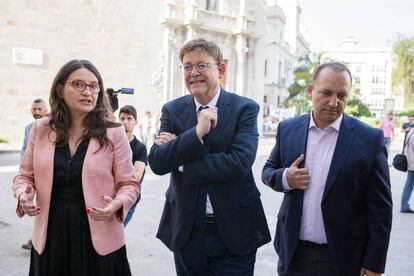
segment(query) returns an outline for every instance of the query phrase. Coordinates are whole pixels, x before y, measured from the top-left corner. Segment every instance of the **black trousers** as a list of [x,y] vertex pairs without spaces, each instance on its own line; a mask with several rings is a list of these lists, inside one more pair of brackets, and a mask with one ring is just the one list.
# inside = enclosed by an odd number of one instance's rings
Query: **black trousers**
[[293,258],[290,264],[287,272],[283,273],[279,272],[279,276],[333,276],[337,275],[331,256],[329,250],[327,246],[321,246],[317,247],[298,245]]
[[247,255],[236,255],[228,250],[221,238],[215,223],[208,223],[202,228],[193,228],[193,230],[190,238],[182,248],[174,253],[174,257],[177,275],[180,276],[222,276],[253,276],[254,272],[254,267],[256,254],[256,250]]

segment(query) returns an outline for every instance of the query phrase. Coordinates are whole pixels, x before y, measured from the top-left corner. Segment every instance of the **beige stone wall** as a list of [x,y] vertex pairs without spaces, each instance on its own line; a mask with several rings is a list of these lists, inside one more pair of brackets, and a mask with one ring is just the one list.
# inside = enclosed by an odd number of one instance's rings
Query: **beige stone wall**
[[[42,97],[47,101],[52,80],[59,69],[66,61],[75,58],[88,59],[94,63],[102,74],[105,86],[114,88],[131,87],[135,89],[135,95],[119,95],[120,104],[132,104],[138,109],[139,117],[146,110],[154,111],[160,107],[162,96],[157,93],[153,87],[154,77],[159,70],[163,31],[160,23],[164,5],[162,0],[151,1],[151,6],[147,1],[125,0],[116,1],[102,0],[96,1],[86,0],[57,1],[53,0],[2,0],[0,4],[0,108],[0,136],[4,136],[11,140],[8,145],[0,144],[0,149],[15,149],[20,147],[23,138],[24,126],[31,120],[30,107],[33,98]],[[12,49],[17,48],[41,49],[43,53],[43,65],[13,64]]]

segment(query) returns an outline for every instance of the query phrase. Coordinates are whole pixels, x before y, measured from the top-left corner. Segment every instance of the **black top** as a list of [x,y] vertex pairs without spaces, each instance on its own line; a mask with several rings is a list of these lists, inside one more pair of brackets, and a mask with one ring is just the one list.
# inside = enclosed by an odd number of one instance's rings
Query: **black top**
[[146,166],[147,164],[147,149],[145,145],[141,142],[134,136],[133,140],[131,140],[130,145],[132,152],[132,161],[133,165],[136,161],[140,161],[145,163]]
[[82,141],[78,147],[73,157],[70,156],[70,151],[68,143],[62,146],[56,146],[54,157],[54,169],[52,195],[52,202],[70,202],[83,204],[84,200],[82,186],[82,169],[88,145],[88,142]]

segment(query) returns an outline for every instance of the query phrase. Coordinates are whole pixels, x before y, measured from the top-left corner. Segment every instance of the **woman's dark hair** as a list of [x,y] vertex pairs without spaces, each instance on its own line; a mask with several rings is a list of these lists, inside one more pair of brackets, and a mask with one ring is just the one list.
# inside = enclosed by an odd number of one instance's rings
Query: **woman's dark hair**
[[49,102],[51,109],[50,115],[51,119],[49,123],[49,127],[56,132],[56,139],[55,144],[61,146],[68,142],[69,136],[68,130],[71,128],[72,123],[69,109],[60,94],[60,90],[63,88],[71,73],[79,69],[84,68],[88,70],[94,74],[98,80],[100,88],[95,108],[87,114],[83,121],[83,125],[85,128],[85,133],[82,139],[88,141],[92,138],[97,139],[100,145],[100,150],[103,146],[107,147],[109,145],[113,146],[112,142],[106,137],[106,129],[120,126],[120,124],[116,122],[109,105],[100,73],[92,63],[87,60],[71,60],[64,65],[57,74],[53,82],[50,93]]

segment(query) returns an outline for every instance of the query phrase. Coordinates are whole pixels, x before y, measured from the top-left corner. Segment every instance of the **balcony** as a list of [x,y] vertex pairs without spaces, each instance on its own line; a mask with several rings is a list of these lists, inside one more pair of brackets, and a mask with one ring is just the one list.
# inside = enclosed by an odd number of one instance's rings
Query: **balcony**
[[200,8],[195,4],[185,5],[177,4],[169,1],[166,5],[165,17],[162,19],[162,23],[166,25],[178,26],[181,25],[198,25],[201,29],[223,33],[227,33],[234,34],[242,32],[243,33],[254,33],[256,26],[256,22],[243,16],[237,16],[222,14],[212,11],[208,11]]

